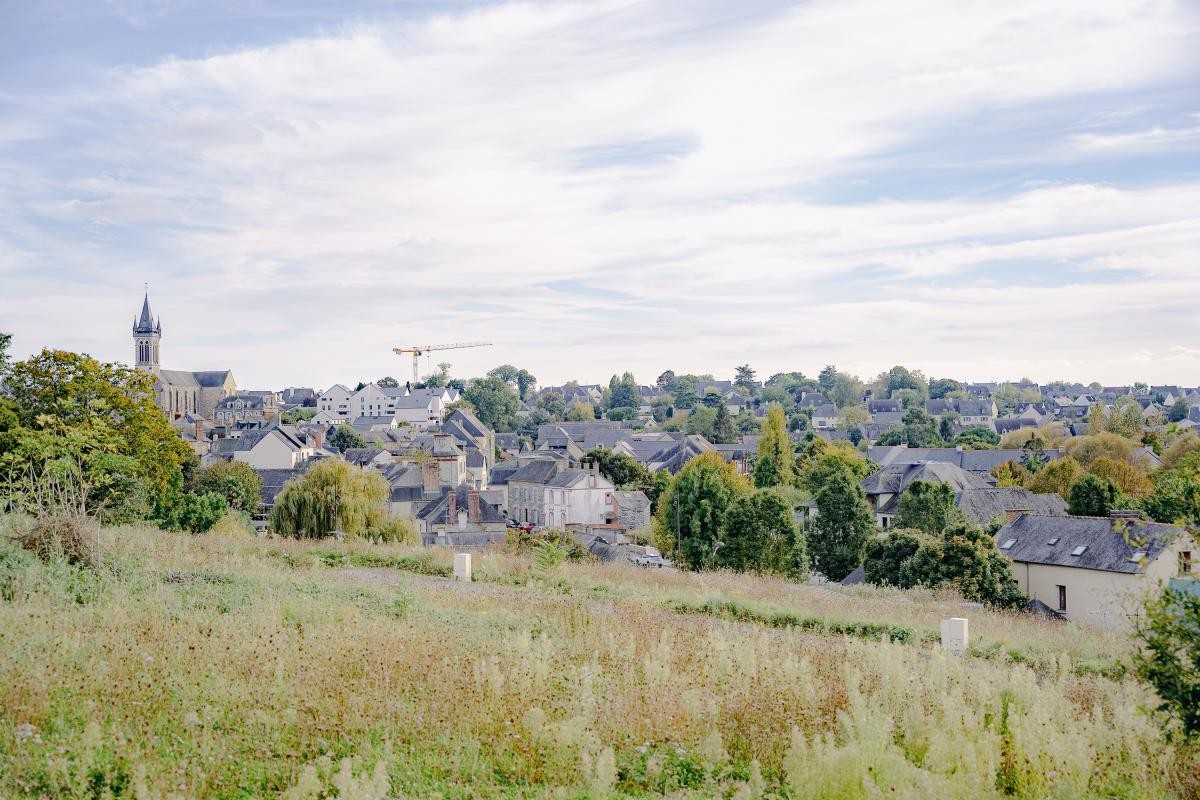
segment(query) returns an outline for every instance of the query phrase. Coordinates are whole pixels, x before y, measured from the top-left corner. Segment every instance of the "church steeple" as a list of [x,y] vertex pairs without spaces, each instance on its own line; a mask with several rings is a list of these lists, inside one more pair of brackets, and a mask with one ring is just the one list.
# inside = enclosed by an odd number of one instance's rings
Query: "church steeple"
[[161,322],[153,317],[149,304],[147,287],[141,312],[139,317],[135,319],[132,331],[135,345],[135,367],[155,371],[159,370],[159,346],[161,338]]

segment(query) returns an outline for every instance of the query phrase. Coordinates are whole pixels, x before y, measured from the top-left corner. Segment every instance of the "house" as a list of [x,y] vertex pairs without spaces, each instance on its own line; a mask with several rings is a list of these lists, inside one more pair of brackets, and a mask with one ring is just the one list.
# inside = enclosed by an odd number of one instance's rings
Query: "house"
[[358,467],[381,467],[391,464],[394,460],[391,454],[386,449],[375,447],[349,448],[342,453],[342,458]]
[[1200,567],[1200,549],[1192,535],[1177,526],[1146,522],[1127,512],[1115,512],[1109,517],[1050,517],[1021,513],[998,531],[995,538],[999,551],[1013,561],[1013,571],[1020,589],[1067,619],[1111,629],[1127,629],[1144,593],[1160,583],[1176,577],[1194,575]]
[[868,413],[873,416],[883,413],[893,413],[903,415],[904,409],[901,401],[896,399],[869,399],[866,404]]
[[568,524],[603,524],[612,521],[615,486],[600,474],[598,465],[590,469],[564,469],[544,484],[545,526],[564,530]]
[[837,426],[838,412],[837,407],[830,403],[826,403],[818,407],[814,408],[812,415],[812,424],[815,429],[833,429]]
[[1022,488],[999,488],[991,479],[949,463],[932,461],[922,462],[890,465],[863,480],[860,484],[875,515],[878,528],[885,530],[893,526],[899,513],[900,497],[914,481],[947,484],[953,489],[956,507],[974,524],[984,526],[998,518],[1005,519],[1010,512],[1034,512],[1047,515],[1066,514],[1066,504],[1058,494],[1038,494]]
[[616,521],[628,531],[642,530],[650,526],[651,516],[651,502],[644,492],[637,490],[632,491],[613,491],[615,517]]
[[305,406],[316,407],[317,401],[317,393],[312,387],[287,387],[280,394],[280,398],[281,408],[286,409]]
[[495,507],[483,501],[478,490],[464,486],[444,489],[438,497],[425,505],[415,516],[421,530],[423,543],[427,545],[483,546],[505,543],[507,536],[506,520]]
[[521,523],[530,523],[536,526],[546,526],[545,485],[559,473],[565,466],[560,459],[544,458],[531,461],[510,475],[507,480],[508,492],[508,511],[511,518]]
[[210,454],[220,458],[245,462],[257,470],[280,469],[295,469],[314,455],[318,448],[315,441],[301,433],[292,426],[276,426],[255,431],[249,431],[236,438],[217,439],[213,442]]
[[254,394],[238,393],[222,398],[214,408],[212,418],[218,424],[232,425],[240,421],[250,421],[264,423],[276,416],[280,412],[273,393]]
[[346,420],[358,415],[352,412],[352,398],[355,394],[342,384],[335,384],[319,396],[317,400],[318,412],[327,412],[341,419]]
[[397,421],[420,427],[435,425],[441,422],[444,405],[439,396],[422,393],[395,398],[390,406]]
[[929,415],[940,416],[949,413],[958,413],[960,424],[964,429],[968,428],[979,427],[991,428],[997,415],[996,404],[989,399],[957,399],[943,398],[925,401],[925,410]]
[[[867,451],[868,459],[882,467],[898,464],[909,464],[925,462],[938,462],[951,464],[985,478],[989,477],[993,468],[1009,461],[1020,462],[1028,455],[1024,450],[1016,449],[971,450],[962,447],[946,448],[910,448],[905,445],[891,446],[870,446]],[[1047,462],[1055,460],[1062,456],[1062,451],[1055,449],[1041,451],[1042,458]]]

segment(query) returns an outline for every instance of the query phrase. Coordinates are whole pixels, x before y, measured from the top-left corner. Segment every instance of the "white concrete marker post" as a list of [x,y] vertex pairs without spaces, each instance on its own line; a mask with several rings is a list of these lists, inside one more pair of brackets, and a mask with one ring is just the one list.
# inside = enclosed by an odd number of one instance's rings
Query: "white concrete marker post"
[[959,656],[964,656],[967,651],[969,639],[967,618],[950,618],[941,620],[941,645],[944,650]]
[[455,553],[453,561],[453,575],[455,581],[472,582],[472,574],[471,553]]

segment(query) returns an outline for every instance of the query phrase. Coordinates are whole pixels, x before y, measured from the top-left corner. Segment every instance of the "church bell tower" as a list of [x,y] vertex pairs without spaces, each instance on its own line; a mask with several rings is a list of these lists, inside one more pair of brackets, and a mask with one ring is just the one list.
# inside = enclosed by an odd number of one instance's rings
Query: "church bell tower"
[[135,347],[135,364],[137,368],[157,373],[160,365],[159,358],[159,348],[162,334],[160,321],[153,318],[149,304],[147,291],[139,317],[135,321],[133,327],[133,336]]

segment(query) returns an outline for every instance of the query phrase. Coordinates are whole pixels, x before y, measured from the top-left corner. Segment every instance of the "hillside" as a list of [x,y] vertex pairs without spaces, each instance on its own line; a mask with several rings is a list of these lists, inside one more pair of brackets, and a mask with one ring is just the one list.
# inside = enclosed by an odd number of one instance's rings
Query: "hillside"
[[[449,582],[449,554],[398,547],[195,536],[127,526],[102,532],[107,567],[100,575],[62,564],[45,565],[5,541],[0,552],[0,796],[113,797],[530,797],[682,796],[709,797],[1184,797],[1196,767],[1164,740],[1154,722],[1138,710],[1153,698],[1120,668],[1128,643],[1112,635],[964,606],[952,597],[865,589],[822,589],[734,574],[692,574],[570,563],[498,553],[477,557],[476,584]],[[972,620],[972,652],[963,660],[941,654],[933,643],[940,617],[965,614]]]

